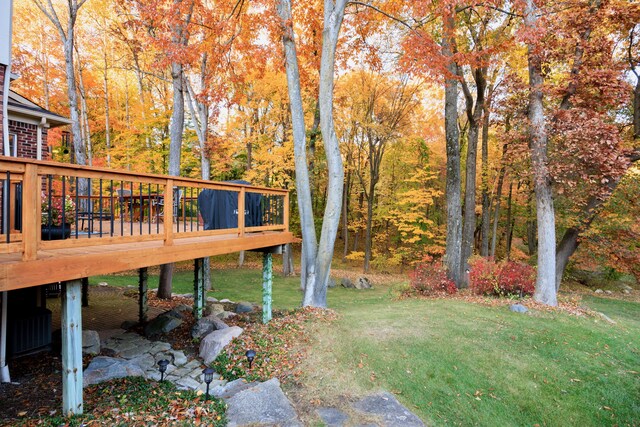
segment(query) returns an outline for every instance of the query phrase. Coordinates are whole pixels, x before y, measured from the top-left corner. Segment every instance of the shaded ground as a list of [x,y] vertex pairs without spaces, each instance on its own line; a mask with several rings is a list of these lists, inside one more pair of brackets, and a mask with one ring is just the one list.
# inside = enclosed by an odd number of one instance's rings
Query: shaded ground
[[[49,298],[46,305],[52,312],[52,328],[54,332],[54,341],[51,350],[17,358],[9,362],[12,383],[0,383],[0,425],[14,425],[11,419],[59,413],[62,405],[61,384],[62,380],[59,335],[55,331],[60,329],[60,298]],[[83,329],[98,330],[118,329],[124,320],[137,320],[138,312],[136,289],[112,287],[91,286],[89,292],[89,306],[83,308]],[[170,302],[160,302],[152,297],[149,302],[149,319],[171,307],[186,302],[182,299],[175,299]],[[187,343],[190,339],[188,332],[193,319],[189,319],[177,332],[173,338],[172,343],[176,349],[188,347]],[[91,357],[85,357],[85,368]],[[132,293],[131,297],[125,296],[125,293]]]

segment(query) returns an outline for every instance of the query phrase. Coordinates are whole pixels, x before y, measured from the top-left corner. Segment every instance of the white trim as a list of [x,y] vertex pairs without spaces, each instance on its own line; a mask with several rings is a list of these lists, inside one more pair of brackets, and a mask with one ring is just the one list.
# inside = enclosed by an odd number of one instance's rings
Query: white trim
[[14,133],[9,133],[9,147],[11,156],[15,157],[19,156],[17,155],[18,141],[18,135]]
[[[8,131],[9,133],[8,124],[9,120],[8,115],[8,106],[9,90],[11,71],[11,61],[9,60],[5,70],[5,76],[3,92],[2,106],[3,134],[2,136],[4,143],[3,151],[4,155],[9,156],[10,154],[9,140]],[[11,36],[9,33],[9,40]]]
[[7,320],[7,303],[8,291],[1,292],[2,297],[2,301],[0,319],[0,382],[10,382],[10,376],[8,367],[6,364],[6,344],[7,336],[6,332]]
[[12,120],[38,125],[43,117],[53,126],[58,126],[72,124],[72,120],[53,114],[49,114],[41,112],[32,111],[27,108],[22,108],[11,105],[8,106],[8,113],[13,113],[11,119]]

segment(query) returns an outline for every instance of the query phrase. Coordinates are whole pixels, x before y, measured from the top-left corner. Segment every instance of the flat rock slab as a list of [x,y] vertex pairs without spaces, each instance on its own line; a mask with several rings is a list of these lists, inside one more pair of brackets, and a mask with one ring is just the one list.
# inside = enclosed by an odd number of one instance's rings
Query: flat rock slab
[[381,417],[382,425],[386,427],[425,427],[425,424],[414,414],[401,404],[398,401],[393,395],[387,392],[384,392],[379,394],[368,396],[357,402],[352,406],[357,410],[365,414]]
[[298,421],[297,415],[290,402],[281,389],[279,381],[275,378],[236,393],[226,401],[228,407],[227,411],[228,427],[261,426],[302,427],[302,424]]
[[144,376],[144,372],[142,368],[134,362],[124,359],[99,356],[93,359],[83,374],[83,386],[99,383],[113,379],[134,376]]
[[317,412],[323,423],[328,427],[341,427],[345,426],[345,423],[349,420],[349,416],[345,413],[336,408],[327,407],[317,408]]

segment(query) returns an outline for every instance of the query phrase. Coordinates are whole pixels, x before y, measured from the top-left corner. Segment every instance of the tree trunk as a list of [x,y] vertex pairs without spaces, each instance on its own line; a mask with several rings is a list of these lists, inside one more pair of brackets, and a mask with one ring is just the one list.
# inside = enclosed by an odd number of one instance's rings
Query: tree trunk
[[527,211],[528,215],[527,226],[527,243],[528,251],[530,256],[534,256],[537,251],[537,221],[534,217],[533,212],[533,197],[534,193],[530,193],[527,204]]
[[462,246],[461,250],[462,254],[461,265],[461,287],[465,287],[468,285],[466,279],[465,271],[468,267],[468,261],[473,253],[474,233],[476,226],[476,216],[475,212],[476,202],[476,168],[477,156],[478,128],[477,124],[471,124],[469,129],[467,141],[468,141],[466,166],[465,188],[462,239]]
[[303,306],[326,307],[326,296],[331,264],[334,253],[334,246],[340,219],[344,178],[344,173],[339,143],[334,126],[333,113],[335,56],[338,38],[344,15],[346,0],[324,0],[324,20],[322,50],[319,83],[319,94],[320,124],[325,150],[328,178],[326,203],[316,263],[317,278],[313,294],[306,289]]
[[[343,245],[343,252],[342,261],[345,262],[348,254],[349,235],[348,224],[348,213],[350,197],[351,179],[351,173],[349,170],[346,175],[346,179],[343,197],[342,225]],[[348,165],[350,161],[350,156],[348,153],[347,158]]]
[[93,151],[92,149],[91,134],[88,116],[88,109],[86,99],[87,97],[83,79],[83,67],[78,59],[78,86],[80,97],[80,107],[81,129],[82,133],[82,126],[84,126],[83,139],[86,143],[87,163],[88,165],[92,165]]
[[[171,67],[173,84],[173,110],[170,128],[170,142],[168,174],[174,176],[180,176],[180,169],[181,147],[184,122],[184,104],[183,81],[183,69],[181,64],[177,63],[172,63]],[[161,265],[157,297],[163,299],[171,299],[172,289],[172,276],[174,269],[174,263]],[[167,209],[172,209],[168,206]]]
[[513,183],[510,183],[509,187],[509,191],[508,200],[506,224],[505,232],[506,236],[506,241],[505,258],[510,261],[510,255],[512,244],[512,232],[513,228],[512,223],[514,222],[512,218],[512,207]]
[[295,275],[294,263],[293,256],[293,252],[291,243],[287,243],[284,247],[283,252],[283,275],[286,277]]
[[314,292],[316,277],[315,263],[317,250],[317,240],[314,223],[306,149],[306,136],[303,105],[301,93],[299,68],[292,21],[290,0],[278,0],[277,11],[280,18],[283,32],[282,38],[285,55],[285,66],[293,132],[296,187],[297,200],[301,226],[302,238],[301,261],[301,288],[306,291]]
[[[366,220],[365,243],[365,248],[364,265],[363,269],[364,273],[368,273],[370,269],[370,261],[372,253],[372,228],[373,206],[373,188],[370,188],[369,192],[369,196],[367,202],[367,216]],[[370,187],[374,187],[372,184]]]
[[[482,128],[482,176],[481,180],[482,194],[482,212],[481,235],[481,249],[480,254],[484,257],[489,257],[489,252],[490,217],[491,206],[489,194],[489,176],[488,153],[489,126],[490,122],[489,117],[490,113],[489,104],[491,102],[487,101],[483,108],[484,112]],[[491,99],[491,94],[488,98]]]
[[107,167],[111,167],[111,154],[110,119],[109,102],[108,67],[106,49],[105,45],[104,60],[104,73],[103,77],[104,94],[105,116],[105,134],[106,152]]
[[442,51],[449,61],[447,66],[448,74],[445,80],[445,124],[447,167],[446,178],[447,224],[445,261],[450,279],[460,286],[461,282],[461,262],[462,226],[460,160],[460,147],[458,121],[458,111],[457,107],[458,93],[457,66],[453,58],[454,33],[455,29],[454,11],[450,10],[444,21],[446,33],[442,44]]
[[490,253],[490,257],[495,260],[495,256],[497,241],[497,232],[500,215],[500,210],[503,184],[506,173],[506,169],[505,158],[508,146],[508,144],[503,144],[503,153],[502,158],[503,164],[500,169],[497,186],[495,198],[495,209],[493,223],[491,246]]
[[634,88],[633,93],[633,136],[636,140],[640,139],[640,75],[636,74],[637,82]]
[[[548,168],[548,161],[547,150],[548,142],[543,105],[543,94],[542,59],[538,51],[539,47],[535,43],[530,41],[528,47],[529,86],[529,117],[531,157],[536,204],[538,231],[538,254],[536,287],[534,297],[536,301],[552,306],[557,306],[556,285],[556,254],[555,217],[550,174]],[[533,0],[526,0],[524,21],[527,29],[533,32],[537,31],[539,10]]]

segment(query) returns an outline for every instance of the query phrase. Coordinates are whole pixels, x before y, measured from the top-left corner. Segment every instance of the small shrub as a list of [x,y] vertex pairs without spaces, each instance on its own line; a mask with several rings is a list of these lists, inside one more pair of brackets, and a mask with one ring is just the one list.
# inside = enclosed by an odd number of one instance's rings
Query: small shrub
[[430,295],[444,292],[448,294],[455,294],[457,290],[455,283],[448,278],[445,269],[441,264],[429,263],[423,263],[417,265],[416,269],[410,274],[410,286],[412,291],[425,295]]
[[535,288],[535,269],[527,264],[510,261],[498,263],[482,258],[478,258],[470,261],[469,281],[471,290],[475,293],[481,295],[510,296],[518,296],[533,295]]

